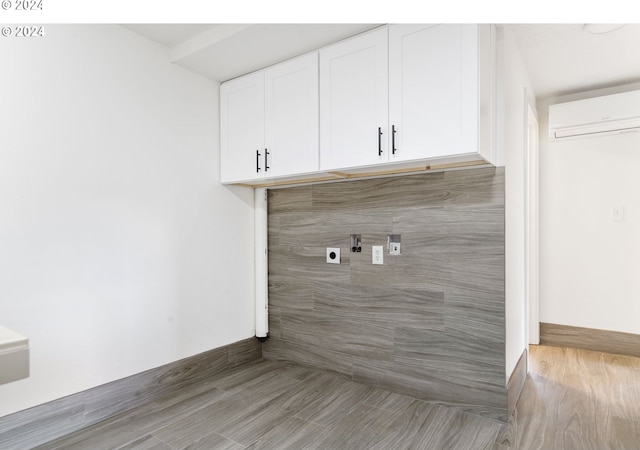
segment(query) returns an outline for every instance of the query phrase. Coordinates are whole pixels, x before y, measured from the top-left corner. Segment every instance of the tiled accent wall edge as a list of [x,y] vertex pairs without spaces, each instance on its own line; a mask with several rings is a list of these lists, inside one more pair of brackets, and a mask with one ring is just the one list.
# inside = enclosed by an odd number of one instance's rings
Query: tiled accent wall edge
[[525,349],[522,354],[509,378],[507,385],[508,411],[511,415],[515,408],[525,383],[527,374],[528,351]]
[[0,418],[0,448],[4,450],[29,449],[94,424],[115,415],[153,401],[175,390],[205,381],[210,377],[223,371],[262,358],[262,344],[255,338],[250,338],[202,353],[75,394]]
[[540,323],[540,343],[545,345],[576,348],[637,357],[640,357],[640,334],[635,334],[611,331],[547,323]]

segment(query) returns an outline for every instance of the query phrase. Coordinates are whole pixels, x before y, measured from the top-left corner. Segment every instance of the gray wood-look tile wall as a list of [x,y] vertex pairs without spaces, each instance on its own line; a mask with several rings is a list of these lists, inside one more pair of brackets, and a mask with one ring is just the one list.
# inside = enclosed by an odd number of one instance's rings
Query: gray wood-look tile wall
[[[503,421],[507,419],[507,393],[505,383],[505,299],[504,168],[481,168],[428,174],[324,184],[269,190],[269,310],[270,336],[263,346],[263,357],[332,370],[356,381],[450,406]],[[401,256],[392,256],[385,252],[383,265],[371,265],[371,245],[386,245],[388,234],[401,234]],[[326,247],[341,247],[341,265],[326,264]],[[362,253],[349,253],[351,233],[362,235]]]

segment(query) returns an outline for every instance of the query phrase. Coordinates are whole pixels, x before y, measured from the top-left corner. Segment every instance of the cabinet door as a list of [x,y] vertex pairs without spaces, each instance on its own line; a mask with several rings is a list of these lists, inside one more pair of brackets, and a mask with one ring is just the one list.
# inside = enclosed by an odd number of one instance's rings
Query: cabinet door
[[320,57],[320,160],[321,170],[328,170],[371,165],[388,161],[387,149],[388,103],[388,35],[386,27],[347,40],[321,50]]
[[319,165],[318,56],[317,51],[265,69],[265,130],[266,148],[268,152],[268,170],[265,177],[285,176],[308,173],[318,171]]
[[223,83],[220,88],[221,160],[221,182],[238,182],[254,180],[264,177],[265,159],[264,114],[264,72],[260,71]]
[[396,130],[394,136],[395,150],[391,152],[390,161],[400,161],[458,155],[478,152],[478,25],[454,25],[394,25],[389,28],[389,40],[390,126]]

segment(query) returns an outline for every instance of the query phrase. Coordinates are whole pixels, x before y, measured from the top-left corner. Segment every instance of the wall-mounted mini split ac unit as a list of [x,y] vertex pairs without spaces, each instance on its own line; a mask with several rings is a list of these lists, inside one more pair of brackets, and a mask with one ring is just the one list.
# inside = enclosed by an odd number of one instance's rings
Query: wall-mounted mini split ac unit
[[549,109],[549,136],[551,140],[560,140],[572,138],[586,137],[640,131],[640,90],[634,91],[551,105]]

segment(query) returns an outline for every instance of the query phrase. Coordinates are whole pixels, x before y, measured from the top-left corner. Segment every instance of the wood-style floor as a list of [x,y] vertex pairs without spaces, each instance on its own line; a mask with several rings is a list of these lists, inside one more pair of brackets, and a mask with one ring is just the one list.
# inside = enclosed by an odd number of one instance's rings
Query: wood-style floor
[[530,372],[515,413],[507,426],[492,420],[353,382],[334,374],[280,363],[264,361],[243,366],[218,376],[204,384],[178,391],[167,397],[42,446],[38,449],[208,449],[495,449],[640,449],[640,359],[581,350],[538,346],[531,347]]
[[544,346],[530,346],[530,370],[515,412],[499,441],[502,445],[497,448],[540,449],[640,449],[640,358],[578,349]]

